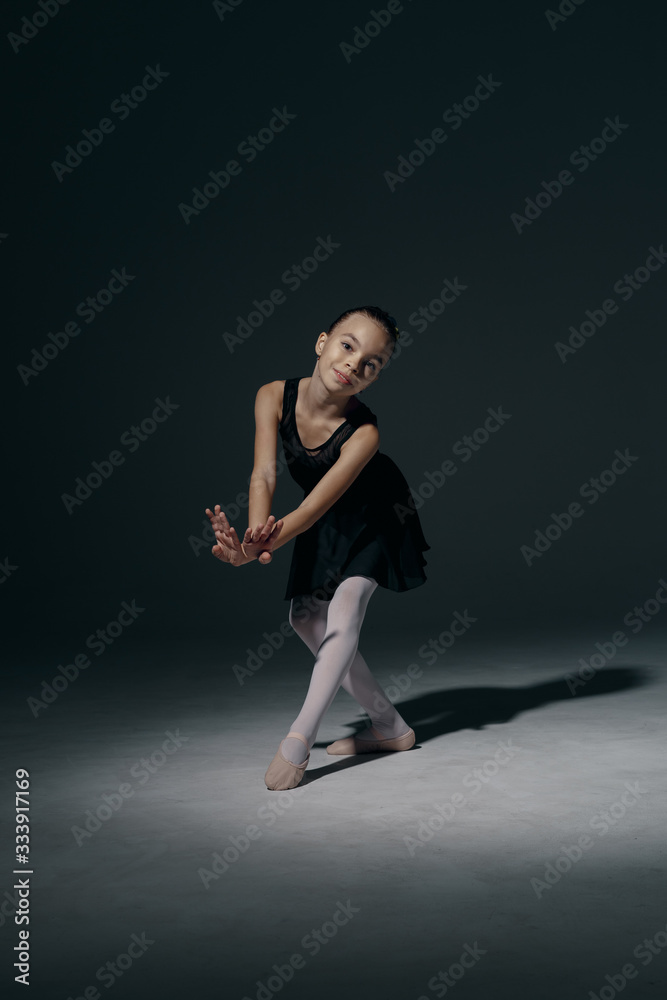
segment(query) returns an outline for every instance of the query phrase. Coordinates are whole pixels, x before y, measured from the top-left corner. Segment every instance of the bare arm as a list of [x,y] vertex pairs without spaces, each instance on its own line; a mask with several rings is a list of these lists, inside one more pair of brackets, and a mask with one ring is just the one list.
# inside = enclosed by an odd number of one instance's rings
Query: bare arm
[[264,477],[253,472],[249,486],[248,526],[253,528],[260,524],[265,524],[271,511],[274,490]]
[[280,401],[284,387],[281,382],[277,381],[261,386],[256,395],[254,412],[256,425],[253,469],[249,486],[248,526],[253,529],[260,524],[265,524],[269,516],[276,485],[276,459]]
[[[269,535],[261,562],[267,565],[271,560],[269,554],[312,526],[345,492],[379,448],[379,432],[374,424],[364,424],[356,430],[342,446],[337,460],[297,508],[268,527]],[[267,524],[276,484],[276,455],[280,405],[284,385],[277,381],[260,386],[255,403],[256,434],[253,471],[249,487],[249,529],[254,539],[260,536],[259,525],[263,528],[262,535],[267,536]],[[225,536],[229,549],[219,556],[224,561],[232,561],[231,554],[238,564],[248,561],[234,532]],[[261,544],[249,546],[250,537],[247,532],[243,543],[252,551],[261,551]],[[250,561],[259,557],[254,553]],[[207,510],[213,522],[213,514]],[[225,522],[224,531],[229,531]]]

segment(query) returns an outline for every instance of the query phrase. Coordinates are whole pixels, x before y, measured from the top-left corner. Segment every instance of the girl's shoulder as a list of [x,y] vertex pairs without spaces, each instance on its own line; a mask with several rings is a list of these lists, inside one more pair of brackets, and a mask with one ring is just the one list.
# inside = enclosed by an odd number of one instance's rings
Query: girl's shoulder
[[291,387],[292,394],[296,396],[300,377],[292,377],[294,378],[279,379],[266,384],[266,389],[271,392],[276,406],[279,423],[282,423],[283,417],[283,409],[287,391],[288,383]]
[[262,384],[257,391],[255,402],[255,411],[257,415],[257,405],[261,406],[263,412],[275,414],[279,423],[282,419],[282,411],[286,384],[288,380],[275,380],[270,382]]
[[361,401],[357,399],[357,406],[348,413],[347,418],[348,422],[357,427],[365,423],[372,423],[377,425],[377,417],[370,408]]
[[258,393],[266,394],[275,397],[282,396],[284,389],[287,380],[283,379],[284,380],[275,380],[261,385],[258,390]]

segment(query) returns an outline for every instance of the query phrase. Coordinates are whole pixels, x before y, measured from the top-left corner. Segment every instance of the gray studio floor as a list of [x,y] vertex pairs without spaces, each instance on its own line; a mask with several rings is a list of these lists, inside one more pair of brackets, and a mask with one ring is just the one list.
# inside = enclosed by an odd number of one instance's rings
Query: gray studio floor
[[[265,770],[298,708],[309,677],[307,650],[294,655],[293,637],[240,686],[230,658],[186,643],[136,646],[115,664],[78,679],[36,718],[18,711],[10,767],[30,767],[33,799],[33,997],[97,999],[113,987],[113,998],[202,996],[207,998],[393,1000],[492,998],[640,998],[658,997],[667,972],[667,910],[665,898],[664,636],[653,621],[604,664],[575,679],[580,663],[610,636],[603,627],[465,638],[429,667],[415,657],[415,639],[399,633],[383,646],[380,631],[363,635],[361,647],[382,684],[407,687],[395,701],[417,734],[417,747],[400,754],[329,758],[324,745],[361,727],[361,717],[349,696],[339,692],[320,732],[304,782],[293,792],[269,792],[262,781]],[[3,934],[12,938],[10,874],[2,896]],[[406,677],[411,661],[423,666],[421,677]]]

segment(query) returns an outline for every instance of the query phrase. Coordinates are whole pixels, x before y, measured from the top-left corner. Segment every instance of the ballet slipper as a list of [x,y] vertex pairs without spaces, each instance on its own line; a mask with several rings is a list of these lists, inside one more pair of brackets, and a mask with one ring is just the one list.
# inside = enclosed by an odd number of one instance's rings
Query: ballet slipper
[[392,751],[401,751],[410,749],[415,743],[416,739],[414,731],[410,728],[407,733],[397,738],[385,739],[379,731],[371,726],[369,731],[377,736],[377,740],[361,740],[353,736],[336,741],[327,747],[327,753],[333,755],[346,755]]
[[[281,753],[282,740],[278,749],[265,774],[265,782],[268,789],[273,790],[284,790],[294,788],[301,782],[310,758],[309,751],[305,761],[297,765],[287,760]],[[308,743],[302,734],[290,731],[285,738],[294,737],[302,741],[308,750]]]

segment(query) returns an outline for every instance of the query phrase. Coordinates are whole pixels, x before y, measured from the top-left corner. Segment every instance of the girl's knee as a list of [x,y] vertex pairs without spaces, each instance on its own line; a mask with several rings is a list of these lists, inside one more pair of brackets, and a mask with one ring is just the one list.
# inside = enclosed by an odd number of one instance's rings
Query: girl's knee
[[358,576],[345,577],[339,584],[332,598],[332,606],[344,606],[348,609],[359,608],[364,609],[378,584],[374,579]]
[[303,597],[293,598],[290,605],[288,619],[291,626],[297,634],[302,635],[308,632],[311,625],[322,615],[322,609],[317,601],[309,595],[304,595]]
[[305,607],[299,602],[292,601],[288,616],[289,623],[296,633],[300,634],[304,624],[308,617],[307,611],[304,615]]

